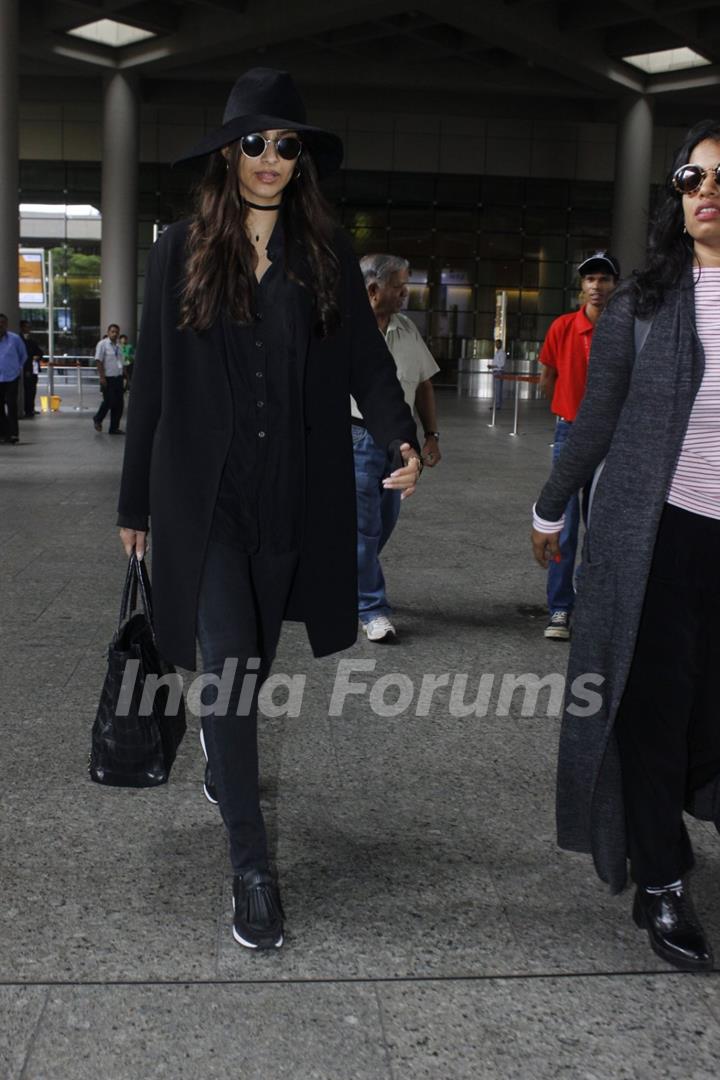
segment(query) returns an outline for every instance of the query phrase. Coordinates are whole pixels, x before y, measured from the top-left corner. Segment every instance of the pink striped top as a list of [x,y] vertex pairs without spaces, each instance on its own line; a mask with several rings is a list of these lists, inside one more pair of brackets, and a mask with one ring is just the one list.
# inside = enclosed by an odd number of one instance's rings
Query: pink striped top
[[715,519],[720,519],[720,267],[704,267],[694,288],[697,331],[704,350],[706,366],[702,382],[694,403],[684,440],[666,501],[680,508]]

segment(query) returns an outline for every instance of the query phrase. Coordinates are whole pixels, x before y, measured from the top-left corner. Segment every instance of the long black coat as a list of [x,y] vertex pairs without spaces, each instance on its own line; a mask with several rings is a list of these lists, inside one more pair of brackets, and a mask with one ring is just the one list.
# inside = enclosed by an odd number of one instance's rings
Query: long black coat
[[[598,875],[616,891],[623,889],[627,874],[625,818],[619,753],[613,728],[631,665],[660,518],[705,367],[704,351],[696,331],[692,272],[689,266],[680,285],[668,290],[637,357],[634,345],[635,296],[629,289],[614,297],[594,332],[586,393],[566,444],[536,505],[539,516],[558,521],[571,494],[579,489],[603,459],[606,463],[597,485],[580,571],[567,678],[568,690],[560,740],[557,798],[558,839],[562,848],[591,853]],[[694,794],[686,809],[698,818],[720,822],[720,776]],[[572,691],[574,683],[589,673],[601,677],[598,706],[579,712]]]
[[[185,268],[188,222],[181,222],[167,229],[152,250],[148,261],[140,339],[135,362],[120,493],[118,525],[139,530],[152,526],[155,621],[159,648],[167,660],[186,668],[194,669],[197,602],[203,564],[222,472],[231,445],[233,413],[223,332],[219,319],[206,333],[179,329],[179,293]],[[286,617],[305,622],[314,655],[325,655],[351,646],[357,634],[356,512],[349,398],[355,396],[376,444],[389,448],[397,439],[417,445],[415,425],[396,375],[396,368],[371,311],[358,263],[347,236],[338,230],[334,246],[340,263],[340,328],[324,339],[309,325],[300,329],[299,370],[302,386],[304,445],[296,447],[305,464],[305,493],[302,549]]]

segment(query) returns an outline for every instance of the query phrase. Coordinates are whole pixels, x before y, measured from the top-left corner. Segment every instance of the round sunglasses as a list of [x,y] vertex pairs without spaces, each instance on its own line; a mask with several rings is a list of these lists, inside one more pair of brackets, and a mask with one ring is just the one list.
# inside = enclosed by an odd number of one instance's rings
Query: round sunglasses
[[703,169],[700,165],[689,163],[677,169],[672,178],[672,183],[676,191],[682,194],[690,194],[696,192],[702,185],[708,173],[714,174],[715,184],[720,187],[720,162],[712,169]]
[[277,138],[265,138],[261,133],[253,133],[240,138],[240,145],[242,153],[248,158],[259,158],[264,154],[268,146],[272,144],[280,158],[290,161],[298,158],[302,151],[302,143],[295,135],[284,135]]

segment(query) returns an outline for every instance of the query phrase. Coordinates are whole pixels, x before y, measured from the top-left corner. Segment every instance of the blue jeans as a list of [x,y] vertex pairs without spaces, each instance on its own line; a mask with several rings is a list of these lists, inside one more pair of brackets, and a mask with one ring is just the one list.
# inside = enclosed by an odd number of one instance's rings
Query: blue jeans
[[[561,559],[560,563],[550,562],[547,579],[547,597],[549,611],[551,615],[558,611],[572,612],[575,603],[574,572],[578,541],[580,517],[580,504],[579,493],[572,496],[565,509],[565,524],[560,536],[560,547]],[[570,432],[571,423],[559,418],[556,422],[552,460],[554,465]]]
[[365,623],[381,615],[390,616],[391,610],[386,597],[384,577],[379,559],[379,555],[392,533],[398,518],[401,503],[400,492],[383,490],[382,480],[391,471],[386,451],[378,447],[367,430],[357,425],[352,425],[357,507],[358,612],[360,620]]

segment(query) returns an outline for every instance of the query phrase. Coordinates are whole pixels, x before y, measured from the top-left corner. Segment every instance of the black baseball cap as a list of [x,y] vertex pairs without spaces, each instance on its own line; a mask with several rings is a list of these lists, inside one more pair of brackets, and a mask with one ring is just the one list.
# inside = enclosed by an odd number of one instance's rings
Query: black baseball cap
[[602,250],[596,252],[584,260],[578,267],[578,273],[580,277],[593,273],[608,273],[618,279],[621,277],[620,265],[617,259],[607,251]]

